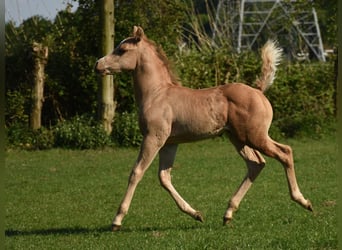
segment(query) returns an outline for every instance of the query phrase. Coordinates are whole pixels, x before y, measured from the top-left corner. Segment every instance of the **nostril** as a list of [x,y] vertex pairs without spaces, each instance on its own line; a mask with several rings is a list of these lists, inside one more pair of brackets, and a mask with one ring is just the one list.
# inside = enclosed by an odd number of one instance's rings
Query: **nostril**
[[98,65],[98,61],[97,60],[94,66],[94,71],[97,72],[98,72],[97,65]]

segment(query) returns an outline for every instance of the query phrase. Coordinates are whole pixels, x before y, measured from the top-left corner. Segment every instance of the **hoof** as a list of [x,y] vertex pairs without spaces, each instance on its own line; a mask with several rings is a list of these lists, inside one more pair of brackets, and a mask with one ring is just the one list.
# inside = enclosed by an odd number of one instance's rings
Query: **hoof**
[[223,226],[227,225],[228,224],[232,221],[232,218],[230,218],[224,217],[223,220]]
[[308,200],[308,203],[306,207],[307,209],[308,210],[312,212],[313,212],[313,209],[312,204],[310,200]]
[[204,221],[202,214],[198,211],[197,211],[194,217],[195,219],[195,220],[199,221],[203,223]]
[[117,225],[113,224],[112,227],[112,232],[116,232],[120,230],[121,229],[121,225]]

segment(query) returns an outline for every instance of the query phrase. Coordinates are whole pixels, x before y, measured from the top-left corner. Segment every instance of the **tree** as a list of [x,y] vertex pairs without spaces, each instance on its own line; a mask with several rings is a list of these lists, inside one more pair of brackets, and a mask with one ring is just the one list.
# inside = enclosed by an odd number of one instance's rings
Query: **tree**
[[[38,16],[35,16],[26,20],[17,27],[12,22],[6,23],[6,41],[5,45],[6,59],[6,77],[5,81],[6,91],[6,125],[9,126],[14,123],[23,123],[27,128],[30,123],[33,128],[40,128],[40,115],[42,110],[43,90],[43,83],[45,79],[44,73],[44,67],[46,63],[46,59],[45,52],[41,53],[33,50],[32,45],[37,43],[44,47],[49,44],[50,40],[49,33],[51,29],[51,22]],[[37,86],[32,88],[32,87],[36,79]],[[31,122],[28,118],[31,111]]]
[[[108,135],[112,130],[112,124],[115,112],[114,94],[113,75],[109,75],[107,76],[103,76],[100,81],[101,81],[99,91],[100,89],[99,111],[101,120],[104,128]],[[101,0],[100,20],[102,36],[101,39],[101,54],[105,55],[113,51],[114,43],[114,0]]]

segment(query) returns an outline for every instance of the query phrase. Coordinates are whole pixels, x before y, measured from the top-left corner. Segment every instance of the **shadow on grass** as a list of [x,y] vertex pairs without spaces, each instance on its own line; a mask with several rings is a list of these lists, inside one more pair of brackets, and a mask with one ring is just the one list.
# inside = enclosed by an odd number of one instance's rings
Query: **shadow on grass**
[[[64,235],[95,234],[106,233],[111,232],[111,226],[101,226],[103,227],[96,228],[74,227],[66,228],[68,227],[62,228],[41,229],[31,230],[22,230],[8,229],[4,232],[6,237],[24,236],[39,235],[43,236],[56,235]],[[127,227],[123,228],[117,232],[113,232],[113,234],[120,233],[120,234],[124,233],[143,232],[152,232],[156,231],[163,232],[161,231],[180,230],[187,231],[201,228],[201,226],[177,226],[173,227],[144,227],[136,228],[138,227],[131,228]]]
[[111,227],[107,226],[108,227],[102,226],[104,227],[96,228],[85,228],[81,227],[59,228],[44,229],[28,230],[21,230],[9,229],[5,231],[5,236],[7,237],[20,236],[41,235],[67,235],[88,234],[94,234],[98,233],[109,232]]

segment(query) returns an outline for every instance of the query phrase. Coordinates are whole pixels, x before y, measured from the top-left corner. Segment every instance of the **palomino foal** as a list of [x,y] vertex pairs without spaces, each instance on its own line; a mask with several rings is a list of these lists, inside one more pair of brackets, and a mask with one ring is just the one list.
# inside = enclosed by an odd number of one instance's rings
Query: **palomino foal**
[[166,56],[146,37],[142,28],[134,26],[133,36],[123,40],[112,53],[98,60],[95,67],[96,71],[104,75],[112,74],[125,70],[133,70],[135,98],[139,113],[139,124],[143,137],[139,155],[130,175],[127,190],[112,224],[113,231],[120,229],[124,217],[127,213],[136,188],[139,182],[155,157],[159,152],[159,177],[161,185],[169,192],[180,210],[198,220],[202,222],[203,218],[200,212],[191,207],[181,196],[172,185],[170,173],[174,162],[178,144],[208,138],[226,133],[238,152],[247,164],[247,174],[239,187],[228,203],[228,207],[223,218],[224,225],[230,221],[244,196],[265,165],[265,161],[261,153],[278,160],[284,166],[291,198],[305,208],[312,211],[312,205],[301,193],[296,180],[292,151],[290,147],[274,141],[268,135],[268,131],[271,124],[273,114],[271,105],[263,93],[273,82],[275,76],[276,68],[281,56],[281,50],[277,48],[274,42],[268,41],[262,49],[262,74],[256,81],[257,89],[241,83],[233,83],[205,89],[198,90],[182,87],[176,80],[168,66]]

